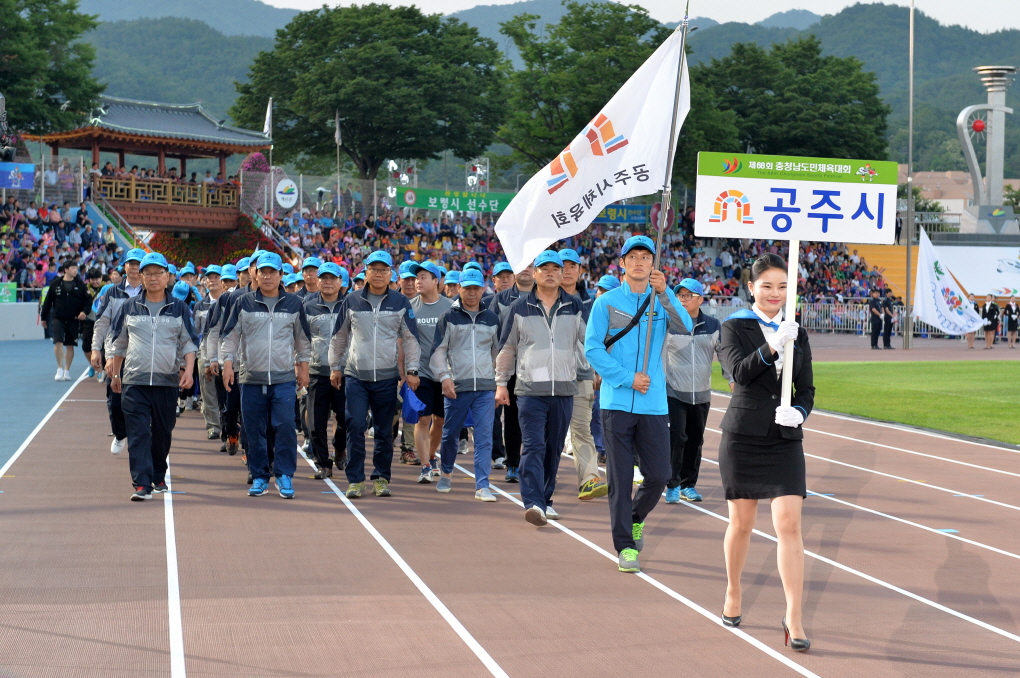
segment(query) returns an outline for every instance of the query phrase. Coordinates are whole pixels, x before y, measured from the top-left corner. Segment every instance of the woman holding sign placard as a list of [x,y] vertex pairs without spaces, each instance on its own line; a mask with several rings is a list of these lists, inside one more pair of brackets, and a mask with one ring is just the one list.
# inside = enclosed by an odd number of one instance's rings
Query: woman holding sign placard
[[[753,308],[735,313],[722,325],[719,352],[724,370],[733,376],[733,395],[721,425],[723,431],[719,453],[719,466],[731,519],[725,537],[724,546],[728,583],[722,619],[727,627],[741,624],[741,577],[760,500],[770,500],[774,527],[778,538],[778,565],[788,604],[783,622],[786,641],[794,651],[806,651],[810,646],[803,628],[801,605],[804,567],[801,515],[806,488],[802,424],[813,408],[814,393],[811,354],[807,333],[791,320],[782,320],[787,296],[787,263],[776,254],[765,253],[753,263],[748,289],[754,301]],[[794,393],[790,407],[781,406],[781,376],[784,369],[792,369]],[[785,365],[784,346],[792,339],[794,346],[792,365]]]

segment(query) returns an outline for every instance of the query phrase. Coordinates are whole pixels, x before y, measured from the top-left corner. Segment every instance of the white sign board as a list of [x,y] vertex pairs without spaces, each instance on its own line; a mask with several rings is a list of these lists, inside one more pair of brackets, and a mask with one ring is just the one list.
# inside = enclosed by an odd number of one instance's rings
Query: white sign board
[[278,182],[275,191],[276,200],[279,205],[285,209],[290,209],[298,202],[298,189],[296,183],[289,179],[284,179]]
[[825,241],[876,244],[893,244],[895,237],[897,165],[893,162],[865,161],[699,152],[695,232],[696,236],[777,240]]

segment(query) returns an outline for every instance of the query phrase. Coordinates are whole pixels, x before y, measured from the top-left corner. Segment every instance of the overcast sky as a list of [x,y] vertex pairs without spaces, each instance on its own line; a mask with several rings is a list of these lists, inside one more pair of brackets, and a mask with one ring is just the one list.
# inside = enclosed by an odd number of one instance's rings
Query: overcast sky
[[[916,8],[946,24],[959,24],[984,32],[1007,28],[1020,28],[1020,0],[916,0]],[[847,6],[855,4],[856,0],[756,0],[691,0],[691,16],[704,16],[721,22],[732,21],[754,23],[775,13],[792,9],[808,9],[818,14],[833,14]],[[415,4],[429,12],[448,14],[482,4],[508,4],[509,0],[384,0],[392,4],[408,5]],[[637,4],[647,8],[652,16],[664,22],[678,21],[682,18],[682,0],[628,0],[628,4]],[[274,6],[306,10],[323,6],[324,0],[262,0]],[[909,5],[909,0],[886,0],[887,4]],[[328,0],[325,4],[332,5],[336,2]],[[343,5],[356,4],[344,1]]]

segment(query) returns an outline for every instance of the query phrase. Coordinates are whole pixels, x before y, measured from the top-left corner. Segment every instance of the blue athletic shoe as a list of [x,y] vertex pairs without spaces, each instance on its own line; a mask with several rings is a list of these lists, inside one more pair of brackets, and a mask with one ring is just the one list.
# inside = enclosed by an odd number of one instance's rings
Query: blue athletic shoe
[[295,493],[292,484],[292,479],[290,476],[282,475],[276,479],[276,486],[279,492],[280,496],[286,499],[290,499],[294,497]]
[[680,496],[684,501],[693,502],[701,502],[703,498],[693,487],[688,487],[680,490]]
[[515,483],[519,483],[519,472],[517,467],[509,466],[508,465],[505,477],[505,482]]
[[252,480],[252,486],[250,487],[248,492],[249,496],[262,496],[268,493],[268,480],[260,478],[257,478]]
[[680,497],[681,491],[679,487],[674,488],[667,488],[666,493],[666,504],[677,504],[681,501]]
[[90,367],[88,368],[87,377],[91,378],[95,377],[96,373],[94,368]]

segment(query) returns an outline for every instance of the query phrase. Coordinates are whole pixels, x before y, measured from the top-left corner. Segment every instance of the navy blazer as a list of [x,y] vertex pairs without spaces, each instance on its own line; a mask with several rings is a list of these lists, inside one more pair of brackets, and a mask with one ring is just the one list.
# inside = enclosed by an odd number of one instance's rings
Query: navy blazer
[[[775,410],[781,403],[781,383],[777,376],[773,355],[756,318],[730,318],[722,324],[719,353],[723,369],[731,375],[734,382],[732,399],[721,424],[722,430],[748,436],[766,437],[775,421]],[[806,421],[813,408],[814,392],[811,351],[806,330],[801,328],[794,343],[792,406],[801,410]],[[783,439],[796,440],[804,439],[802,427],[794,428],[779,426]]]

